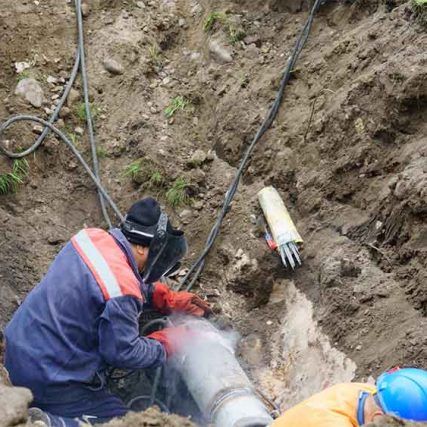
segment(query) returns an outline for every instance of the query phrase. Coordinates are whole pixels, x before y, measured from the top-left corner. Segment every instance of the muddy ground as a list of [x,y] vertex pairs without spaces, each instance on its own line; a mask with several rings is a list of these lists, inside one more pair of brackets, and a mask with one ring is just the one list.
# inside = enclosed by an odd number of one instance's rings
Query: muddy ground
[[[310,38],[289,83],[279,115],[255,151],[196,291],[207,297],[243,336],[240,356],[253,380],[284,409],[335,381],[365,380],[394,365],[427,367],[427,273],[426,262],[427,238],[427,104],[426,31],[408,1],[327,2],[316,18]],[[280,75],[308,12],[306,3],[295,0],[245,1],[210,1],[182,0],[144,1],[93,0],[85,10],[85,20],[91,99],[94,108],[103,182],[123,212],[135,200],[145,195],[157,196],[189,236],[191,248],[187,264],[200,252],[243,152],[254,135],[274,97]],[[51,136],[36,153],[28,157],[31,172],[18,192],[0,196],[0,325],[1,329],[30,289],[37,283],[62,245],[83,226],[104,226],[93,185],[64,145]],[[46,118],[73,65],[75,46],[75,20],[72,2],[50,0],[11,2],[0,0],[0,119],[19,113],[32,113]],[[276,254],[269,251],[254,222],[260,211],[255,194],[266,185],[274,185],[282,195],[304,239],[303,266],[293,273],[285,270]],[[89,159],[86,135],[79,135],[84,124],[79,114],[81,101],[78,82],[59,123]],[[46,100],[41,108],[36,108],[14,93],[19,78],[14,63],[27,62],[31,67],[24,72],[40,82]],[[23,149],[35,139],[33,125],[19,125],[7,132],[6,144]],[[188,204],[173,208],[168,205],[167,192],[179,178],[185,179]],[[168,119],[163,111],[176,96],[183,96],[189,104]],[[207,32],[204,27],[207,18],[214,9],[225,13]],[[115,75],[105,69],[105,60],[119,62]],[[11,163],[1,157],[0,172],[8,171]],[[305,307],[296,323],[295,307]],[[294,348],[289,342],[303,341]]]

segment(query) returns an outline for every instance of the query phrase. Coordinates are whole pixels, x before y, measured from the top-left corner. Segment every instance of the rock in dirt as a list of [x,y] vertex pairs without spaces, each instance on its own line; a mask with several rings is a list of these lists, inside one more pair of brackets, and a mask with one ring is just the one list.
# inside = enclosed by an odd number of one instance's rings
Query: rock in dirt
[[46,79],[47,83],[52,84],[53,84],[57,83],[58,79],[55,77],[50,75],[46,77],[48,78]]
[[366,427],[426,427],[427,423],[417,423],[406,421],[401,420],[393,417],[379,417],[378,420],[374,422],[367,425]]
[[25,70],[26,69],[30,68],[30,64],[27,62],[15,62],[15,67],[16,71],[18,74]]
[[18,387],[12,387],[0,385],[0,427],[19,426],[25,425],[28,417],[28,407],[32,400],[32,395],[29,389]]
[[71,116],[71,112],[70,108],[63,106],[59,114],[59,117],[63,118],[67,118]]
[[131,413],[120,419],[114,420],[101,425],[105,427],[136,427],[134,426],[143,427],[196,427],[196,425],[187,419],[176,415],[167,415],[154,408],[150,408],[142,413]]
[[69,107],[73,105],[79,101],[81,97],[81,95],[79,91],[75,89],[72,88],[69,93],[67,99],[67,104]]
[[193,215],[192,211],[189,209],[184,209],[183,211],[179,213],[179,216],[184,225],[190,223],[191,219]]
[[221,64],[232,62],[232,56],[230,52],[222,45],[216,40],[211,40],[209,43],[209,51],[213,59],[217,62]]
[[124,69],[123,65],[119,62],[111,58],[105,58],[103,64],[105,69],[110,73],[114,75],[120,75],[124,73]]
[[43,126],[38,124],[38,125],[33,126],[32,131],[34,133],[38,135],[40,135],[43,131]]
[[188,161],[187,164],[192,167],[198,167],[200,166],[207,161],[207,157],[206,153],[202,150],[201,149],[197,149]]
[[23,97],[33,106],[38,108],[42,105],[44,98],[43,90],[40,85],[35,79],[30,78],[26,78],[19,81],[15,91],[15,95],[18,95]]
[[82,16],[84,17],[88,17],[90,13],[90,7],[88,3],[83,3],[81,4],[81,8]]
[[74,128],[74,133],[79,136],[82,136],[84,133],[84,129],[81,127],[78,127]]

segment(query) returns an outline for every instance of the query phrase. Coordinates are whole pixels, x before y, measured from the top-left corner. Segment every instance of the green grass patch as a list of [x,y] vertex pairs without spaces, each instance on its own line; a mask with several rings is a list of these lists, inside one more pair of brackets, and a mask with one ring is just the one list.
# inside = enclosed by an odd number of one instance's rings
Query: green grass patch
[[24,179],[28,176],[29,170],[29,166],[28,162],[24,159],[15,159],[12,163],[12,170],[7,173],[0,173],[0,194],[5,194],[12,193],[16,192],[19,186],[24,183]]
[[242,40],[246,37],[246,33],[245,32],[241,27],[237,27],[230,23],[227,28],[228,32],[228,37],[231,44],[234,44]]
[[223,27],[227,35],[228,39],[231,44],[235,44],[239,41],[243,40],[246,34],[242,27],[233,22],[233,20],[227,16],[224,12],[212,11],[208,15],[205,19],[203,26],[205,32],[210,32],[216,27]]
[[65,128],[65,133],[68,138],[72,143],[74,145],[78,148],[80,148],[80,141],[79,137],[70,127],[66,125]]
[[97,157],[101,159],[101,158],[105,158],[107,155],[107,151],[102,147],[97,146],[96,149]]
[[161,171],[157,168],[155,164],[151,159],[147,158],[141,158],[134,161],[127,166],[124,172],[124,176],[129,177],[137,184],[144,184],[147,188],[158,187],[162,187],[165,183],[165,179]]
[[176,208],[183,205],[189,204],[192,201],[187,192],[188,187],[190,185],[184,177],[178,177],[166,193],[166,199],[168,203],[172,208]]
[[415,18],[421,25],[426,26],[427,26],[427,0],[412,0],[411,5]]
[[167,118],[171,118],[175,113],[181,110],[184,110],[190,103],[190,101],[183,96],[179,95],[171,100],[169,104],[164,111],[165,114]]
[[227,21],[227,17],[225,13],[224,12],[216,11],[211,11],[205,19],[203,26],[204,31],[206,32],[210,32],[214,27],[217,23],[223,24]]
[[134,161],[127,166],[124,172],[124,175],[129,177],[135,180],[137,179],[142,170],[142,165],[143,159],[139,159],[135,161]]
[[150,185],[151,186],[155,186],[159,187],[163,185],[164,183],[164,178],[162,174],[157,170],[152,171],[149,181]]
[[[81,122],[86,122],[87,118],[85,103],[83,102],[76,107],[76,114]],[[101,110],[99,106],[98,106],[94,103],[90,103],[89,106],[90,111],[92,119],[96,120],[99,115]]]
[[17,81],[20,82],[20,81],[25,79],[33,77],[30,71],[31,70],[25,69],[17,75]]

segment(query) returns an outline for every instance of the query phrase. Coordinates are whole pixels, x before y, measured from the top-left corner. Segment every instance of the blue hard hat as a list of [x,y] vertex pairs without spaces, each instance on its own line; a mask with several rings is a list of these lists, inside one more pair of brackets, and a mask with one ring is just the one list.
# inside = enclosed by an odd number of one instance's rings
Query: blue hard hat
[[410,368],[405,368],[387,372],[379,377],[376,382],[377,392],[376,396],[384,413],[397,416],[402,419],[416,421],[427,421],[427,371],[422,369]]

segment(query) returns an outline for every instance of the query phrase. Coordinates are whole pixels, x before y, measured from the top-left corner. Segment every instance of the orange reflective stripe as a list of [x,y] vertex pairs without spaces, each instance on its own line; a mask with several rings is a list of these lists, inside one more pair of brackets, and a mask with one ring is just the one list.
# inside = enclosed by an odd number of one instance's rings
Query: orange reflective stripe
[[94,276],[106,300],[123,295],[129,295],[137,297],[139,299],[143,299],[140,287],[140,283],[129,264],[126,256],[112,236],[103,230],[99,229],[83,229],[71,239],[72,243],[79,254]]

